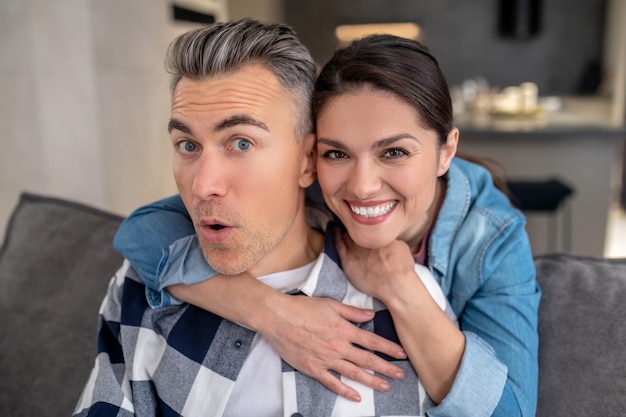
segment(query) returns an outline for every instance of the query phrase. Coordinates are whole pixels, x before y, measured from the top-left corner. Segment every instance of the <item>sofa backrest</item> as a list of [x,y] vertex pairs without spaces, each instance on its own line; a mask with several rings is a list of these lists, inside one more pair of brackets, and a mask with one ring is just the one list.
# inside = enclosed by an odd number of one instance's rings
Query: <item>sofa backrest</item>
[[93,366],[96,353],[97,314],[110,279],[121,264],[122,258],[112,249],[112,240],[122,218],[84,205],[53,198],[23,194],[8,224],[5,242],[0,253],[0,416],[70,416]]
[[626,416],[626,259],[601,259],[574,255],[556,254],[536,258],[537,280],[543,292],[539,312],[539,370],[538,417],[571,416]]

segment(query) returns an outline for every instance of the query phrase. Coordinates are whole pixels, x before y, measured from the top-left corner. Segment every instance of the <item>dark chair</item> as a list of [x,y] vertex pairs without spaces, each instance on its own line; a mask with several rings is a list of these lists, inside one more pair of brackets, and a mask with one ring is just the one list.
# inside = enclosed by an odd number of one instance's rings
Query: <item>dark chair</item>
[[572,222],[570,205],[565,202],[574,193],[574,189],[568,185],[557,179],[549,179],[544,181],[516,180],[507,180],[507,185],[512,203],[518,208],[524,212],[540,212],[545,213],[551,216],[548,226],[548,235],[547,248],[554,251],[557,250],[557,224],[560,210],[563,206],[562,242],[564,247],[563,249],[567,251],[571,250],[571,226]]

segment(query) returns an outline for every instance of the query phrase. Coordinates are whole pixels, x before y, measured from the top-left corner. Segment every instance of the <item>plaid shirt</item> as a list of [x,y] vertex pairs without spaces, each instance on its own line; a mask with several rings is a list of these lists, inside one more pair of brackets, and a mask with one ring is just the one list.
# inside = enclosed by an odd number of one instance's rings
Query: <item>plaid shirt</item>
[[[146,301],[145,287],[126,260],[112,280],[101,308],[98,336],[98,353],[93,370],[76,408],[74,416],[221,416],[227,403],[240,370],[248,354],[255,332],[188,304],[151,310]],[[283,415],[319,416],[423,416],[427,397],[410,363],[406,360],[393,362],[404,370],[406,377],[401,381],[390,381],[391,389],[385,394],[346,380],[361,392],[362,403],[355,403],[339,397],[319,383],[282,362],[283,398]],[[329,297],[358,307],[373,308],[377,311],[375,319],[359,326],[398,342],[390,314],[380,302],[356,290],[348,281],[338,265],[336,253],[329,234],[323,251],[300,291],[309,296]],[[452,315],[444,295],[433,297]],[[420,269],[420,277],[430,272]]]

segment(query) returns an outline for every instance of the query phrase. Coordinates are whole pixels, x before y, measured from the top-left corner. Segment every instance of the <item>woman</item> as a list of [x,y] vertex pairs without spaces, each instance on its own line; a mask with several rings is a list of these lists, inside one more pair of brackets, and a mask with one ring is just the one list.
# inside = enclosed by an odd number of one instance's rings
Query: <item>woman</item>
[[[432,402],[426,409],[432,415],[468,416],[491,415],[535,415],[537,379],[537,312],[540,292],[536,285],[534,266],[522,216],[494,186],[491,175],[480,166],[455,157],[459,133],[453,126],[451,102],[446,82],[434,57],[418,42],[382,35],[363,38],[336,52],[322,70],[315,87],[314,104],[318,141],[318,178],[326,203],[344,225],[349,236],[337,236],[337,247],[345,273],[358,289],[382,301],[388,307],[401,343]],[[168,288],[177,297],[254,328],[266,336],[286,361],[314,376],[330,388],[347,396],[354,394],[328,374],[319,376],[311,368],[333,369],[345,376],[351,375],[369,385],[379,381],[354,371],[354,363],[361,363],[323,347],[338,335],[333,326],[347,314],[327,311],[321,316],[310,300],[282,299],[279,313],[274,312],[260,299],[239,301],[229,308],[225,294],[235,294],[246,277],[224,280],[219,276],[191,287],[176,285]],[[126,221],[115,241],[117,249],[142,271],[157,271],[157,261],[146,262],[146,250],[127,244],[138,240],[139,230],[156,229],[170,244],[193,228],[181,226],[181,207],[172,199],[173,207],[158,204],[140,210]],[[414,262],[426,265],[442,289],[459,320],[460,330],[435,303],[415,272]],[[184,281],[176,273],[181,265],[169,265],[165,256],[160,264],[160,284],[147,282],[157,289]],[[186,282],[199,282],[214,273],[206,269]],[[295,328],[303,313],[311,329]],[[341,329],[339,339],[349,344],[359,342],[348,338]],[[268,289],[266,300],[276,300],[275,291]],[[169,233],[160,228],[165,222],[171,225]]]

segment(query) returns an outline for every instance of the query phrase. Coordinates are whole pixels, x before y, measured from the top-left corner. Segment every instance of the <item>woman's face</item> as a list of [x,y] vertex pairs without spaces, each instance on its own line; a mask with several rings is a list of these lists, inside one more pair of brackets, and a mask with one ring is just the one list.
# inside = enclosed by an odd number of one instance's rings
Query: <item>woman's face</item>
[[448,136],[448,142],[443,148],[439,144],[436,132],[423,127],[414,108],[389,93],[368,89],[344,94],[330,101],[318,117],[317,126],[318,179],[326,202],[330,208],[343,222],[353,240],[362,247],[373,248],[384,247],[396,239],[403,239],[414,250],[435,219],[438,210],[437,197],[441,197],[444,191],[437,178],[445,173],[455,152],[458,139],[458,129],[452,129]]

